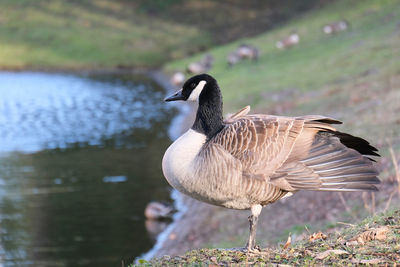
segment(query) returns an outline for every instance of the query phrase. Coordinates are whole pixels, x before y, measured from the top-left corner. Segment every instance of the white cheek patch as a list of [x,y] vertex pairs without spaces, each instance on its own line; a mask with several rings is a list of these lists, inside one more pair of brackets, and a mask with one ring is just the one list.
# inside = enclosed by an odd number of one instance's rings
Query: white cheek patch
[[201,93],[203,89],[206,84],[206,81],[202,80],[203,81],[200,81],[196,87],[191,93],[188,99],[186,100],[189,101],[198,101],[199,96]]

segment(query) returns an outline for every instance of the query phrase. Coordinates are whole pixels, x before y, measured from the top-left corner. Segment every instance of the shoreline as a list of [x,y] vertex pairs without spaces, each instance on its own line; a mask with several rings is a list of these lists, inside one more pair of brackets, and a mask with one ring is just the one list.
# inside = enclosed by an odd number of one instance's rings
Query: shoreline
[[[203,204],[182,194],[175,189],[171,187],[171,197],[174,202],[174,206],[177,211],[173,216],[173,221],[168,227],[157,236],[156,241],[152,249],[136,258],[135,261],[138,261],[139,259],[150,260],[155,257],[159,257],[165,255],[167,250],[169,252],[171,247],[168,240],[176,241],[175,238],[179,238],[175,233],[177,230],[190,229],[191,224],[186,223],[184,219],[187,215],[189,210],[197,209]],[[186,103],[185,104],[179,103],[169,103],[179,110],[179,114],[174,117],[169,128],[168,133],[172,142],[178,138],[179,136],[190,128],[195,116],[195,112],[194,106]],[[161,86],[167,90],[168,94],[173,92],[178,89],[170,83],[168,77],[164,72],[157,71],[150,74],[153,79]]]
[[168,225],[166,229],[159,234],[156,239],[156,242],[153,247],[147,252],[135,258],[135,262],[136,262],[141,259],[147,260],[147,261],[157,256],[159,251],[163,249],[163,246],[165,241],[169,236],[174,229],[175,229],[175,225],[187,210],[189,208],[185,204],[183,200],[182,196],[177,190],[173,189],[171,192],[171,197],[174,201],[174,206],[177,211],[173,216],[172,219],[173,219],[172,223]]
[[[211,228],[205,227],[201,233],[193,233],[193,229],[197,229],[206,224],[208,219],[214,214],[216,210],[223,208],[204,203],[194,199],[179,192],[172,187],[171,197],[174,201],[174,206],[177,211],[173,216],[173,221],[166,229],[157,236],[156,242],[152,249],[145,253],[135,258],[135,262],[141,259],[149,260],[167,255],[175,255],[185,252],[187,248],[200,247],[205,239],[215,228]],[[178,138],[179,136],[190,128],[195,118],[195,107],[196,103],[169,103],[179,110],[179,113],[172,121],[168,131],[172,142]],[[172,93],[178,89],[170,83],[167,75],[161,71],[151,73],[151,77],[161,86],[167,90],[168,94]],[[197,216],[192,216],[192,214],[197,214]]]

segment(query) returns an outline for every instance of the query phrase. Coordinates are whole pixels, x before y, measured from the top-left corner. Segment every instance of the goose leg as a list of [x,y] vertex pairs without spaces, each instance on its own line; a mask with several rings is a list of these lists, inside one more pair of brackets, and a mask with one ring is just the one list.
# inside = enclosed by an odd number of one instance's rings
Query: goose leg
[[250,252],[254,252],[256,249],[256,229],[258,218],[259,214],[260,215],[262,208],[262,206],[258,204],[251,206],[251,213],[252,213],[249,217],[250,228],[250,232],[249,239],[247,245],[247,251]]

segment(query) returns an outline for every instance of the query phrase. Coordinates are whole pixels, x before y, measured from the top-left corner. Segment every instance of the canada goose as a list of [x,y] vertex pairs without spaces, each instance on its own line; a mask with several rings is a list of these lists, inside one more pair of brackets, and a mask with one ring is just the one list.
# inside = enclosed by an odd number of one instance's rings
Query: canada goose
[[150,238],[155,242],[159,234],[165,230],[170,222],[166,220],[161,220],[147,219],[145,222],[145,227],[148,234]]
[[207,72],[210,70],[214,62],[214,58],[212,55],[208,54],[207,54],[198,62],[194,62],[190,63],[187,67],[187,72],[190,74],[197,74]]
[[376,149],[365,140],[336,130],[332,125],[342,123],[334,119],[318,115],[295,117],[288,117],[259,114],[247,114],[249,109],[245,108],[224,121],[222,115],[222,96],[216,80],[206,73],[191,78],[184,83],[183,88],[173,95],[165,99],[165,101],[197,101],[198,105],[196,116],[193,126],[167,149],[162,160],[162,167],[164,175],[170,184],[179,191],[201,201],[216,205],[234,209],[250,209],[250,234],[247,246],[248,251],[254,250],[257,219],[263,206],[302,190],[335,191],[361,191],[378,190],[374,185],[379,183],[378,174],[369,156],[379,156]]
[[347,30],[349,26],[349,24],[347,21],[343,20],[335,22],[325,25],[323,28],[323,32],[327,34],[334,34],[341,31]]
[[227,56],[227,59],[228,67],[231,67],[236,64],[240,62],[240,58],[236,50],[232,52]]
[[246,58],[254,60],[257,60],[259,56],[259,49],[256,47],[252,45],[245,44],[241,44],[237,50],[237,55],[238,53],[239,57],[243,59]]
[[279,49],[284,49],[289,48],[299,43],[300,39],[299,35],[297,33],[293,33],[288,36],[288,37],[277,42],[276,43],[276,47]]
[[172,214],[173,208],[169,205],[161,202],[151,201],[146,207],[144,213],[146,218],[154,220],[167,218],[171,217],[171,212]]
[[260,53],[258,48],[254,46],[246,44],[241,44],[236,50],[229,54],[227,58],[228,66],[231,67],[236,64],[242,59],[248,59],[252,60],[257,61]]
[[214,57],[210,54],[206,54],[201,60],[200,62],[204,65],[206,66],[210,66],[210,68],[213,64],[215,60]]
[[185,74],[179,71],[177,72],[176,72],[171,76],[170,80],[171,84],[172,84],[177,87],[178,87],[182,86],[185,80]]

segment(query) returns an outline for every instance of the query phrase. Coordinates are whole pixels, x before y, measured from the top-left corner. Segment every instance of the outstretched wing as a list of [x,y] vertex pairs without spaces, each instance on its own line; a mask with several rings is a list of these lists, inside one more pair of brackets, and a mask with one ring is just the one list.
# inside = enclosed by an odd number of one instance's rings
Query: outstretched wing
[[288,158],[295,143],[303,129],[304,123],[304,119],[294,119],[290,118],[264,115],[247,115],[236,120],[229,124],[219,133],[213,137],[213,143],[218,143],[227,151],[241,162],[244,176],[250,176],[253,178],[265,179],[273,174],[283,163]]
[[241,162],[243,178],[258,179],[275,185],[282,190],[291,191],[302,190],[334,190],[339,191],[376,190],[375,184],[379,183],[376,170],[371,161],[366,155],[376,155],[376,149],[363,139],[339,132],[329,124],[337,124],[342,122],[329,118],[315,115],[294,118],[264,115],[247,115],[229,123],[220,133],[215,136],[213,142],[220,144],[224,149]]
[[364,139],[336,131],[322,130],[315,135],[312,145],[305,156],[301,160],[286,161],[270,178],[271,182],[280,184],[283,181],[291,186],[295,190],[299,190],[303,189],[308,190],[337,191],[373,191],[377,190],[375,184],[379,184],[378,172],[373,164],[373,160],[367,156],[379,156],[376,152],[377,150],[373,147]]

